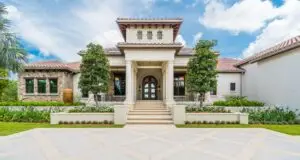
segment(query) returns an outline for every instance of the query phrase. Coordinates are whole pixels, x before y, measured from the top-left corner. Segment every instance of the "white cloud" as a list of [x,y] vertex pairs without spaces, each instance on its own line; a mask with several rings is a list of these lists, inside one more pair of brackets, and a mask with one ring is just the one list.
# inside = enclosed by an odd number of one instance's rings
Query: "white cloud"
[[225,4],[218,0],[212,0],[208,1],[205,7],[205,11],[203,15],[199,19],[200,23],[206,27],[211,28],[226,30],[236,34],[240,32],[246,32],[251,33],[256,31],[260,29],[266,25],[266,21],[275,18],[277,15],[277,7],[273,6],[271,1],[257,0],[245,0],[237,2],[229,7]]
[[299,21],[300,13],[299,7],[300,9],[300,1],[296,0],[287,0],[289,1],[285,1],[285,4],[279,8],[278,13],[280,17],[268,23],[268,24],[256,38],[256,40],[250,43],[248,47],[243,51],[243,56],[246,57],[250,56],[258,52],[273,46],[277,43],[281,42],[297,35],[300,35],[300,25]]
[[193,41],[195,45],[199,40],[200,40],[203,35],[203,33],[201,32],[199,32],[195,34],[194,37]]
[[[33,1],[27,2],[19,1],[16,4],[7,6],[9,13],[7,17],[13,22],[13,29],[20,37],[40,50],[45,56],[52,54],[66,61],[73,61],[81,59],[77,54],[78,51],[84,49],[89,42],[97,42],[101,44],[105,47],[111,47],[118,42],[123,41],[123,39],[115,22],[116,18],[126,16],[131,17],[149,8],[154,4],[155,0],[144,0],[140,2],[130,0],[125,2],[122,0],[114,0],[116,1],[106,0],[99,1],[97,0],[81,0],[76,3],[70,3],[67,1],[60,1],[56,2],[50,1]],[[56,3],[51,5],[51,10],[47,9],[50,5],[46,3]],[[60,3],[68,3],[68,5],[64,5]]]
[[174,0],[174,3],[180,3],[182,1],[180,0]]
[[175,42],[179,42],[183,44],[185,46],[186,46],[186,42],[183,37],[183,36],[179,34],[176,38],[175,41]]
[[33,59],[37,57],[33,54],[28,54],[27,57],[29,59]]

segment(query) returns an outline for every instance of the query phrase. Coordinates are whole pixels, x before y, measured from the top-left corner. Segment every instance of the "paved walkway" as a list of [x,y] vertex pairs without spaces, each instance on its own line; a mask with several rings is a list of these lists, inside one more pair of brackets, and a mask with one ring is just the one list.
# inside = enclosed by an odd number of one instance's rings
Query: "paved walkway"
[[5,137],[0,137],[0,160],[195,160],[289,160],[300,160],[300,138],[289,136],[275,132],[263,129],[181,129],[170,126],[126,126],[125,128],[97,129],[70,129],[65,128],[49,129],[36,129]]

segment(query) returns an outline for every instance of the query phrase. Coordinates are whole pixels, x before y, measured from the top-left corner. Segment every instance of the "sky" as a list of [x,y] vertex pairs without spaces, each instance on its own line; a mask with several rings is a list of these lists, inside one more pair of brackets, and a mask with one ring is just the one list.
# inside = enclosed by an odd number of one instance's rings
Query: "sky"
[[112,47],[123,40],[119,30],[115,21],[119,17],[146,18],[165,18],[180,17],[184,20],[176,40],[183,43],[187,47],[193,47],[199,39],[213,40],[217,40],[218,44],[214,49],[220,52],[220,57],[240,58],[244,58],[252,55],[275,44],[300,34],[300,25],[299,21],[300,13],[300,0],[274,0],[270,1],[266,0],[25,0],[2,0],[6,6],[8,11],[7,17],[11,22],[11,28],[18,36],[22,45],[29,54],[28,57],[31,62],[49,60],[60,60],[69,62],[81,60],[77,54],[80,50],[84,49],[87,44],[91,42],[99,43],[105,47]]

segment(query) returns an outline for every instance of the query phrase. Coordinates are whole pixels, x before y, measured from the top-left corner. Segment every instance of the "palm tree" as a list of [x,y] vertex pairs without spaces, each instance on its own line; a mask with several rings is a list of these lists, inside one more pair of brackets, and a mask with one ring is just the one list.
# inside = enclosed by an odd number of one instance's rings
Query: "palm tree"
[[23,66],[23,65],[27,60],[27,54],[24,49],[22,49],[15,34],[11,33],[9,30],[9,20],[4,17],[7,13],[6,8],[4,4],[0,2],[0,68],[3,68],[13,72],[18,72],[22,70]]

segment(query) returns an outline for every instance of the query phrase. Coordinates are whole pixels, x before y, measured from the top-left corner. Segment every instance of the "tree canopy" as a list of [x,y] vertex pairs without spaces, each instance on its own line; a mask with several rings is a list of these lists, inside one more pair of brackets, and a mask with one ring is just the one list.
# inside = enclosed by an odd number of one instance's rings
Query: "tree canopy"
[[202,107],[205,96],[205,92],[206,93],[215,89],[216,88],[217,80],[216,78],[217,74],[216,68],[217,64],[217,56],[212,49],[216,44],[216,41],[204,40],[199,40],[194,49],[195,51],[195,55],[189,59],[187,73],[187,89],[191,92],[200,94],[200,106]]
[[4,4],[0,2],[0,58],[0,68],[2,68],[6,69],[10,71],[17,72],[21,71],[23,67],[23,65],[27,60],[27,54],[23,48],[21,46],[15,34],[13,34],[10,30],[10,24],[9,20],[4,17],[7,13],[6,8]]
[[[91,43],[87,45],[87,49],[80,52],[82,56],[82,62],[80,66],[81,76],[80,75],[79,88],[84,92],[91,92],[95,95],[96,95],[101,92],[104,93],[108,91],[108,82],[110,77],[109,70],[109,62],[107,58],[101,45]],[[98,104],[95,96],[95,101],[97,106],[99,105]]]

